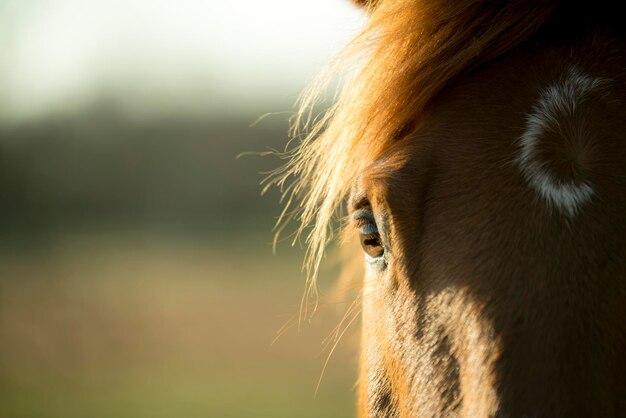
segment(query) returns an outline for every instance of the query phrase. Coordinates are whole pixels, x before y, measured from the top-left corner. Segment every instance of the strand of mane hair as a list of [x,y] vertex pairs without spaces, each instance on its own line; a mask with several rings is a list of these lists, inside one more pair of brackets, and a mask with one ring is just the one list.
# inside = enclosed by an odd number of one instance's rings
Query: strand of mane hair
[[[394,142],[400,140],[419,126],[434,98],[461,74],[472,70],[506,53],[530,38],[548,18],[559,2],[551,0],[468,0],[460,1],[438,0],[377,0],[368,6],[369,22],[362,31],[302,95],[293,125],[292,136],[301,139],[297,147],[281,154],[288,162],[272,174],[266,181],[285,189],[285,212],[293,215],[279,218],[279,223],[295,218],[299,221],[298,234],[311,227],[306,239],[307,246],[306,265],[308,276],[303,305],[306,314],[310,295],[316,295],[315,279],[327,244],[333,237],[332,223],[359,172],[377,158]],[[313,109],[333,79],[344,74],[345,79],[334,105],[317,117],[313,117]]]

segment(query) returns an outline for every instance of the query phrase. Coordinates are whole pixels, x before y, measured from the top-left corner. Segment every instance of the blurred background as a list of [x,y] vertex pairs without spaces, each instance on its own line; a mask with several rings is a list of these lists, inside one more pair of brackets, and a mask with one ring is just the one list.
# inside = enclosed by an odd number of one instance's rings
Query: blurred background
[[4,0],[0,1],[0,352],[0,417],[119,417],[345,417],[353,414],[357,335],[344,339],[333,354],[316,395],[316,386],[333,343],[332,332],[348,306],[332,297],[332,267],[323,272],[321,310],[311,323],[296,324],[303,288],[302,249],[284,241],[272,255],[272,228],[280,208],[276,190],[260,197],[262,173],[281,164],[275,157],[235,157],[242,152],[285,148],[289,117],[298,94],[318,71],[358,30],[365,18],[348,0],[177,0]]

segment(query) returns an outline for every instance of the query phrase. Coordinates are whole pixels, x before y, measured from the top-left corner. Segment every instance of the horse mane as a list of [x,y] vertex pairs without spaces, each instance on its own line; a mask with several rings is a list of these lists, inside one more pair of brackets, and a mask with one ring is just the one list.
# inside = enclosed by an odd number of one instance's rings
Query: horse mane
[[[281,188],[285,205],[278,222],[278,234],[284,227],[285,223],[294,218],[298,221],[297,237],[309,230],[306,237],[307,251],[305,265],[307,272],[307,291],[304,298],[305,304],[311,299],[317,300],[316,276],[327,244],[334,236],[335,216],[340,214],[346,196],[359,173],[392,145],[419,127],[437,95],[459,76],[501,56],[527,40],[544,24],[557,5],[557,0],[468,0],[460,1],[438,0],[379,0],[368,3],[369,21],[363,30],[301,96],[297,113],[292,123],[292,138],[301,140],[294,149],[287,149],[281,156],[288,161],[268,177],[268,186],[274,184]],[[333,105],[315,118],[312,110],[337,75],[344,75],[344,82]]]

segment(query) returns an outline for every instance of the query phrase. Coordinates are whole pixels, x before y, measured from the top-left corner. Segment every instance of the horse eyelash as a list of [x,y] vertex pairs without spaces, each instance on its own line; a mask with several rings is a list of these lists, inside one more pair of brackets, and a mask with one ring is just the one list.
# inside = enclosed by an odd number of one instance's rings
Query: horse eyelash
[[372,210],[369,206],[365,206],[359,208],[355,210],[351,217],[356,227],[360,227],[366,225],[376,225]]
[[372,219],[365,217],[360,217],[356,219],[354,219],[354,223],[355,227],[359,228],[363,226],[370,225],[375,225],[375,221]]

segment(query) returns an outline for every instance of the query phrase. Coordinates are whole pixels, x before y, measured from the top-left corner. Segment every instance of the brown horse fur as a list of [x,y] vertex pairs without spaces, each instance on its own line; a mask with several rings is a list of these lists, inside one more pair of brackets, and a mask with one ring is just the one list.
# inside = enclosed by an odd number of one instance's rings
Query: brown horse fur
[[[356,56],[359,63],[335,104],[312,130],[274,180],[283,185],[292,174],[298,177],[288,190],[301,204],[302,228],[314,223],[309,237],[312,283],[329,236],[330,220],[347,197],[350,212],[370,211],[385,255],[367,263],[362,293],[362,338],[359,391],[360,417],[487,417],[626,416],[626,39],[613,10],[601,2],[507,1],[381,0],[369,5],[371,22],[340,63]],[[313,94],[303,104],[310,107]]]

